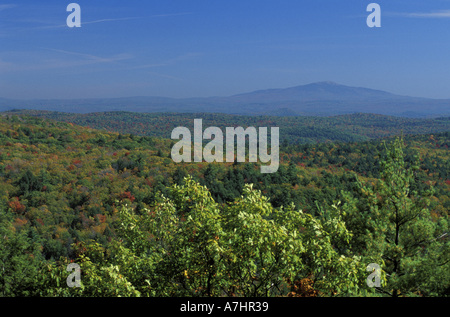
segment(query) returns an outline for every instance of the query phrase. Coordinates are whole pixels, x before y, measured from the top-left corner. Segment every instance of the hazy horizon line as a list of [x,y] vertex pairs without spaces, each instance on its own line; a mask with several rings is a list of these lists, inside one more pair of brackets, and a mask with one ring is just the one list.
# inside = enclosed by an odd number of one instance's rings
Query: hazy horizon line
[[299,87],[316,84],[327,84],[348,87],[353,88],[366,89],[378,91],[388,93],[397,96],[415,98],[429,99],[434,100],[450,100],[450,98],[436,98],[430,97],[416,96],[394,93],[386,90],[361,86],[356,86],[344,84],[329,80],[325,80],[321,81],[318,81],[292,86],[281,88],[263,88],[249,91],[245,92],[239,92],[229,95],[217,95],[203,96],[181,97],[172,97],[160,95],[127,95],[115,97],[75,97],[69,98],[49,97],[41,98],[43,97],[21,98],[14,98],[4,97],[0,96],[0,99],[3,99],[19,101],[28,100],[26,101],[49,100],[85,100],[108,99],[115,99],[138,98],[155,98],[174,99],[178,100],[189,99],[194,99],[198,98],[202,99],[213,98],[224,98],[242,95],[252,93],[263,91],[272,90],[284,90]]

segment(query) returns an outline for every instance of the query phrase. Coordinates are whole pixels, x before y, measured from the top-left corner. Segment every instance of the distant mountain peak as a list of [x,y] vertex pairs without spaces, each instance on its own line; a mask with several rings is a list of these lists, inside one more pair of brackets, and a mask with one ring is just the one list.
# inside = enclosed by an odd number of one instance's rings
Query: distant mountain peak
[[311,85],[323,85],[342,86],[342,85],[332,81],[322,81],[318,82],[310,84]]
[[191,113],[210,112],[236,114],[250,114],[254,115],[271,114],[287,116],[296,115],[333,115],[359,112],[412,117],[446,116],[450,115],[450,100],[437,100],[396,95],[385,91],[361,87],[348,86],[331,81],[322,81],[293,87],[260,90],[226,97],[196,98],[179,99],[160,97],[142,97],[94,99],[59,100],[11,100],[0,98],[0,110],[25,109],[51,110],[82,113],[112,111],[153,112],[168,112]]
[[291,101],[304,102],[314,102],[322,100],[346,101],[350,100],[352,101],[359,100],[379,99],[393,96],[392,94],[384,91],[376,90],[367,88],[347,86],[331,81],[323,81],[286,88],[278,89],[271,89],[259,90],[233,96],[231,97],[242,102],[254,102],[254,103]]

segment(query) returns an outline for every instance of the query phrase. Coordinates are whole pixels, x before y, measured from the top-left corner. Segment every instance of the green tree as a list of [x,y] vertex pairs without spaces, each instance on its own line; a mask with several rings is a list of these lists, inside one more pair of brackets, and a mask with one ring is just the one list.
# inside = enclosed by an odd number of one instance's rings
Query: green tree
[[[141,294],[128,279],[124,272],[132,270],[136,267],[134,261],[137,259],[132,254],[118,243],[114,243],[110,250],[108,251],[98,243],[92,240],[85,243],[74,244],[73,246],[77,255],[75,261],[70,261],[66,258],[62,257],[57,261],[51,262],[44,266],[39,273],[39,277],[35,287],[37,287],[36,294],[47,297],[139,297]],[[77,263],[80,267],[80,287],[69,287],[66,280],[70,277],[71,271],[67,271],[67,268],[70,263]],[[114,256],[110,254],[114,249]]]
[[28,236],[27,227],[24,227],[19,230],[14,227],[11,221],[3,211],[0,211],[0,297],[4,297],[31,296],[35,295],[36,286],[36,281],[40,267],[44,260],[41,251],[40,246],[37,242],[33,242]]
[[[363,184],[359,181],[359,198],[353,197],[347,193],[344,209],[347,213],[346,220],[350,229],[354,234],[352,241],[352,251],[362,256],[366,263],[376,263],[381,266],[386,278],[385,283],[376,291],[393,297],[417,294],[429,296],[435,296],[448,290],[450,278],[448,230],[448,217],[442,217],[437,221],[433,221],[428,208],[429,200],[426,195],[421,195],[411,189],[414,182],[417,165],[408,166],[405,162],[403,151],[404,146],[403,139],[398,138],[385,148],[384,158],[380,162],[380,178],[376,184]],[[427,195],[433,194],[430,188]]]
[[324,295],[346,294],[357,291],[363,280],[361,276],[362,268],[357,257],[347,257],[336,249],[333,244],[338,240],[343,243],[350,238],[350,234],[346,229],[337,207],[332,208],[323,219],[317,220],[310,215],[297,210],[292,205],[288,208],[274,208],[266,197],[249,185],[244,186],[243,195],[228,205],[220,206],[212,198],[208,189],[189,178],[185,178],[184,186],[172,185],[168,198],[161,196],[151,210],[139,215],[127,207],[121,208],[119,236],[123,238],[123,246],[133,252],[137,258],[146,259],[148,278],[146,282],[151,288],[150,293],[161,296],[270,296],[287,294],[290,282],[306,277],[312,277],[318,290]]

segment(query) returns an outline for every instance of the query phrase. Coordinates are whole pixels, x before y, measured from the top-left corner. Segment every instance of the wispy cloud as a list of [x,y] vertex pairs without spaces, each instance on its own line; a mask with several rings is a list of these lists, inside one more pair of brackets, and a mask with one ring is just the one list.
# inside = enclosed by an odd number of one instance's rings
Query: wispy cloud
[[4,10],[10,9],[18,6],[15,4],[0,4],[0,12]]
[[190,15],[194,13],[190,12],[180,12],[182,13],[178,13],[162,14],[152,15],[151,18],[164,17],[181,16],[186,15]]
[[[158,14],[145,17],[128,17],[110,18],[106,18],[89,21],[84,21],[82,17],[81,26],[93,24],[115,22],[126,21],[142,19],[171,17],[189,15],[194,14],[191,12],[181,12],[179,13]],[[67,28],[67,24],[60,24],[52,23],[46,20],[27,19],[23,19],[14,21],[14,22],[21,23],[25,22],[35,24],[40,24],[42,25],[27,26],[19,29],[26,30],[33,29],[37,30],[58,29]],[[0,7],[0,11],[15,7],[18,5],[12,4],[2,4]]]
[[140,69],[151,68],[167,66],[173,65],[179,62],[191,59],[203,55],[200,53],[187,53],[158,63],[146,64],[136,66],[129,68],[132,69]]
[[0,60],[0,70],[4,70],[9,68],[13,65],[11,63],[7,62],[5,62],[1,57]]
[[145,64],[134,66],[128,67],[125,69],[129,71],[138,70],[142,70],[149,74],[160,77],[173,80],[180,81],[184,81],[184,79],[175,76],[159,73],[161,72],[150,71],[149,69],[168,66],[174,65],[180,62],[184,61],[189,60],[198,56],[202,56],[202,53],[187,53],[175,57],[170,59],[155,63]]
[[393,16],[398,16],[410,18],[430,18],[437,19],[446,18],[450,18],[450,10],[439,10],[441,11],[427,12],[415,12],[410,13],[402,12],[391,12],[387,13],[388,15]]
[[119,18],[101,19],[93,21],[83,22],[82,21],[83,26],[85,24],[91,24],[98,23],[109,22],[124,21],[128,20],[143,19],[140,17],[125,17],[123,18]]
[[162,74],[160,73],[147,71],[148,74],[155,75],[163,78],[175,80],[180,81],[185,81],[181,78],[165,74]]
[[[18,52],[14,55],[20,56],[20,61],[9,62],[0,57],[0,71],[7,72],[35,71],[77,67],[100,64],[114,63],[133,58],[132,54],[123,53],[105,57],[82,53],[63,50],[50,48],[39,48],[41,49],[65,55],[67,56],[64,58],[56,56],[52,58],[47,56],[44,58],[39,58],[35,52],[30,52],[22,53]],[[73,56],[76,58],[66,58],[68,56]]]
[[105,57],[95,56],[95,55],[76,52],[58,49],[48,48],[41,48],[43,49],[56,52],[59,53],[81,57],[83,60],[98,63],[103,63],[114,62],[129,59],[133,57],[131,56],[133,55],[124,53],[115,55],[111,57]]
[[[108,22],[127,21],[128,20],[143,19],[140,17],[125,17],[123,18],[116,18],[102,19],[91,21],[81,21],[81,26],[91,24],[101,23]],[[66,28],[67,26],[67,24],[59,24],[57,25],[51,25],[36,27],[36,29],[47,29],[62,28]]]
[[[6,59],[0,55],[0,72],[6,73],[15,72],[48,71],[58,69],[75,68],[79,71],[93,71],[95,65],[107,65],[111,64],[115,67],[96,69],[101,71],[107,69],[111,69],[124,71],[141,70],[150,75],[172,80],[183,81],[182,78],[171,75],[153,71],[152,68],[174,65],[178,63],[202,55],[199,53],[187,53],[158,63],[133,66],[128,65],[124,62],[136,57],[128,53],[122,53],[109,56],[102,56],[81,52],[45,47],[39,47],[40,50],[55,53],[50,56],[50,54],[40,54],[39,51],[27,52],[11,52],[3,53],[10,56]],[[81,69],[79,69],[84,66],[88,66]]]

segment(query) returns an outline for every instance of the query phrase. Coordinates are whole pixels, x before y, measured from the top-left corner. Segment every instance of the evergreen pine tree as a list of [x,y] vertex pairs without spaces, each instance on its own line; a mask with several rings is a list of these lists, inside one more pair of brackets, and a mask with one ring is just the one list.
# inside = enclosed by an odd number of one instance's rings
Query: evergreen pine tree
[[[358,199],[345,193],[347,201],[344,207],[347,213],[346,219],[349,229],[355,234],[352,243],[352,251],[364,257],[366,264],[375,263],[381,266],[386,278],[385,283],[376,290],[379,292],[394,297],[405,295],[420,295],[431,296],[441,295],[448,290],[450,278],[448,227],[448,218],[441,218],[437,221],[433,221],[428,208],[429,202],[427,195],[420,195],[415,191],[411,190],[417,165],[406,167],[403,151],[403,139],[397,138],[391,145],[385,147],[385,155],[380,164],[380,180],[374,185],[359,183],[360,190]],[[433,192],[431,188],[427,194],[431,196]]]

